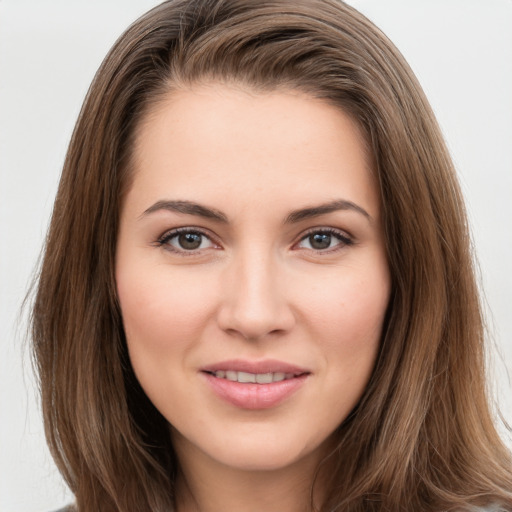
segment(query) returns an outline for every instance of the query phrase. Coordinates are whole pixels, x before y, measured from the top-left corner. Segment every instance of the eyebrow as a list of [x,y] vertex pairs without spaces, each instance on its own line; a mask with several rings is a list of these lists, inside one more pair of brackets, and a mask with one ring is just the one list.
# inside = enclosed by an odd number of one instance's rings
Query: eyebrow
[[[164,210],[211,219],[223,223],[229,223],[228,219],[226,215],[218,210],[204,206],[194,202],[185,200],[160,200],[144,211],[140,218],[142,218],[157,211]],[[362,215],[371,222],[373,220],[369,213],[364,209],[351,201],[340,199],[313,207],[299,209],[291,212],[285,219],[285,224],[291,224],[337,211],[350,210]]]
[[164,210],[202,217],[218,221],[218,222],[227,223],[228,221],[227,217],[221,212],[215,209],[203,206],[194,202],[183,200],[160,200],[144,211],[141,218],[157,211]]
[[300,221],[342,210],[349,210],[354,211],[364,216],[371,223],[373,219],[367,211],[351,201],[341,199],[339,200],[335,200],[331,202],[308,208],[296,210],[290,213],[286,218],[285,223],[296,223]]

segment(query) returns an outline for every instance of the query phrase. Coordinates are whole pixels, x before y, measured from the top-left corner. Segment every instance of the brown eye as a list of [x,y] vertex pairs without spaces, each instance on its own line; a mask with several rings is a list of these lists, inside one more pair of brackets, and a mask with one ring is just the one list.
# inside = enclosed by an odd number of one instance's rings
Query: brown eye
[[207,235],[199,231],[192,230],[185,228],[181,228],[178,230],[174,230],[166,234],[158,241],[159,245],[175,252],[182,253],[198,251],[215,247],[217,247]]
[[330,234],[322,233],[316,233],[309,236],[308,240],[311,247],[316,250],[320,250],[329,248],[331,244],[331,238],[332,238]]
[[329,250],[333,250],[347,246],[352,245],[353,243],[352,239],[347,235],[344,232],[332,229],[321,229],[323,230],[312,231],[301,239],[298,245],[298,248],[316,251],[326,252]]
[[197,233],[183,233],[177,236],[177,242],[181,249],[190,250],[198,249],[201,245],[203,236]]

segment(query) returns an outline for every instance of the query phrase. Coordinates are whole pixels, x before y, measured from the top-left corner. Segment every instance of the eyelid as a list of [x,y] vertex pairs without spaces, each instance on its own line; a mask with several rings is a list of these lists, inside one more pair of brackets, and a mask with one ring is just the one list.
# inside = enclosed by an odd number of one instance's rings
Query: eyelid
[[[343,230],[331,227],[313,227],[303,232],[297,242],[291,247],[297,250],[302,249],[308,250],[320,254],[326,254],[340,250],[348,246],[352,246],[355,242],[353,237],[345,231]],[[326,234],[331,235],[338,239],[340,243],[336,244],[334,247],[325,249],[324,250],[303,248],[298,247],[299,244],[310,236],[317,233]]]
[[[167,230],[157,238],[154,244],[180,256],[196,256],[208,249],[221,249],[222,247],[216,236],[212,234],[209,230],[195,226],[183,226]],[[320,226],[310,228],[301,234],[298,240],[293,244],[292,249],[295,250],[303,249],[312,252],[326,254],[340,250],[355,243],[353,237],[344,230],[331,227]],[[173,238],[183,233],[196,233],[207,238],[213,245],[213,247],[189,250],[177,248],[167,243]],[[323,249],[312,249],[298,247],[300,243],[315,233],[328,234],[333,236],[339,240],[338,244],[331,248]]]
[[[212,233],[205,229],[194,226],[183,226],[167,230],[158,237],[155,243],[158,247],[162,247],[172,253],[182,256],[196,256],[208,249],[217,249],[222,248],[220,244]],[[208,239],[214,246],[202,249],[190,250],[180,249],[168,244],[171,239],[183,233],[196,233]]]

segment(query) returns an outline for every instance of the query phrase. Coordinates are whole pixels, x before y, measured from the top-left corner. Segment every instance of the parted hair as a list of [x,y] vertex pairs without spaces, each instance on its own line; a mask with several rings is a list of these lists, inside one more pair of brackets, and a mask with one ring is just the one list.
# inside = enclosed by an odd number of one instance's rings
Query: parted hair
[[336,430],[336,446],[322,464],[330,464],[321,511],[431,511],[465,510],[492,503],[512,511],[512,475],[510,455],[496,431],[486,385],[483,323],[465,210],[455,171],[433,114],[417,80],[397,49],[372,23],[354,9],[337,0],[172,0],[157,6],[131,25],[115,44],[97,72],[85,100],[68,149],[38,277],[31,320],[33,352],[40,383],[46,436],[55,461],[74,495],[78,512],[167,512],[175,507],[174,482],[179,468],[165,419],[149,401],[136,379],[128,357],[122,319],[116,295],[114,264],[121,201],[132,183],[132,152],[142,117],[172,91],[205,82],[234,83],[259,91],[293,89],[323,100],[351,115],[362,129],[374,162],[373,171],[379,188],[392,291],[375,368],[361,400]]

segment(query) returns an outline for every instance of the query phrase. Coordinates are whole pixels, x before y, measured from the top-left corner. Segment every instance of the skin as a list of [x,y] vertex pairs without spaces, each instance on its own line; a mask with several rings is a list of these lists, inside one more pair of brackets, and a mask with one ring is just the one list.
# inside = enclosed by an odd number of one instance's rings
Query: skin
[[[282,90],[263,94],[219,84],[206,84],[173,92],[150,112],[139,126],[134,151],[134,181],[123,202],[117,251],[116,280],[130,357],[135,373],[150,400],[168,421],[182,470],[178,484],[178,510],[297,511],[307,509],[313,473],[326,452],[334,429],[345,419],[361,397],[374,366],[390,291],[390,280],[381,225],[379,197],[364,140],[355,122],[341,110],[296,91]],[[201,369],[210,364],[230,359],[283,361],[307,370],[307,377],[296,392],[272,408],[251,410],[233,405],[212,392]],[[219,212],[225,221],[159,207],[158,201],[190,201]],[[290,213],[342,200],[351,203],[338,210],[290,220]],[[184,249],[181,238],[171,230],[178,228],[198,233],[199,249]]]

